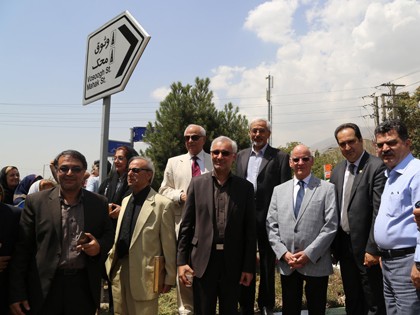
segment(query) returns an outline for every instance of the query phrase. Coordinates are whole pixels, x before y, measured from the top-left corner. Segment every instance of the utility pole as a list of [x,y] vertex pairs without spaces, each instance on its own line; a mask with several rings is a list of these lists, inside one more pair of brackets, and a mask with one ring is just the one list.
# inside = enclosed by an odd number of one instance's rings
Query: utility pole
[[[268,79],[268,87],[266,93],[266,98],[268,105],[268,121],[270,122],[271,126],[272,129],[273,127],[272,109],[271,100],[271,89],[273,86],[273,77],[270,75],[269,75],[265,78]],[[269,142],[270,146],[271,144],[272,140],[272,135],[270,135]]]
[[386,111],[385,98],[386,94],[382,94],[381,97],[381,101],[382,107],[381,105],[382,111],[382,121],[384,121],[388,118],[386,118],[387,114],[386,116]]
[[[368,105],[374,106],[373,107],[374,109],[374,113],[371,115],[369,115],[370,118],[374,118],[375,126],[378,126],[379,124],[379,118],[378,101],[378,97],[377,95],[376,97],[374,92],[372,95],[363,96],[362,99],[368,97],[373,99],[373,103]],[[367,106],[366,104],[364,107]]]
[[403,87],[406,85],[402,85],[390,83],[384,83],[380,86],[388,87],[390,91],[390,93],[384,95],[391,97],[392,102],[391,109],[391,116],[394,120],[395,119],[397,118],[396,105],[396,91],[398,87]]

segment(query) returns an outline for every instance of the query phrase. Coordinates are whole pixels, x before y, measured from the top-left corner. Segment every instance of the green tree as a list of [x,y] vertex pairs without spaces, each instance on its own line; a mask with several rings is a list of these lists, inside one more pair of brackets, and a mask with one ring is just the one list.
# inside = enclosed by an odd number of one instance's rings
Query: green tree
[[408,129],[409,134],[412,141],[412,147],[411,147],[413,155],[419,158],[420,156],[420,130],[419,126],[420,116],[420,87],[418,87],[414,93],[410,97],[409,93],[405,92],[398,94],[396,110],[398,118],[402,120],[406,125]]
[[230,103],[226,104],[223,110],[218,111],[212,101],[213,97],[213,92],[209,89],[210,81],[208,78],[204,79],[196,78],[194,86],[188,84],[184,86],[180,81],[171,85],[171,91],[161,103],[159,108],[156,112],[156,118],[155,122],[149,122],[145,134],[144,141],[151,145],[142,153],[150,157],[154,163],[156,169],[154,182],[152,186],[158,188],[163,178],[163,174],[168,158],[185,153],[186,149],[184,143],[183,134],[186,127],[190,124],[197,124],[202,126],[206,129],[207,135],[207,139],[203,149],[208,152],[210,147],[211,141],[222,134],[229,137],[238,142],[238,147],[242,148],[250,143],[247,136],[248,124],[246,117],[238,114],[239,110]]

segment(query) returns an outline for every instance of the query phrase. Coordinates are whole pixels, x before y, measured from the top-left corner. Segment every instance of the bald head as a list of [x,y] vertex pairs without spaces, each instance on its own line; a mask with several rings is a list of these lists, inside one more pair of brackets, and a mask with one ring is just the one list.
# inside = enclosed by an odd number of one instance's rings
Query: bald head
[[309,176],[314,162],[310,149],[306,146],[302,144],[299,144],[292,150],[289,163],[290,167],[294,170],[295,175],[297,179],[302,180]]

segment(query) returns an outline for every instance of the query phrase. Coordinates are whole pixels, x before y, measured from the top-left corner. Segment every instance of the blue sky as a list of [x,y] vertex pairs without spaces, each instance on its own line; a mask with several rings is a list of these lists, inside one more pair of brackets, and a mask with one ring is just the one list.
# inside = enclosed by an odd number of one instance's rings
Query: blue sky
[[332,132],[339,123],[352,121],[371,131],[373,123],[367,116],[371,113],[368,100],[361,97],[375,93],[387,93],[374,87],[386,82],[408,85],[404,90],[413,91],[420,83],[420,43],[416,40],[420,26],[420,2],[407,0],[383,1],[354,0],[350,1],[331,0],[327,1],[291,0],[271,1],[230,0],[200,1],[187,0],[177,1],[141,1],[77,0],[59,3],[51,0],[31,1],[27,0],[17,1],[8,0],[0,2],[0,66],[1,72],[0,97],[0,130],[2,137],[0,165],[16,165],[23,175],[42,172],[45,165],[61,150],[72,148],[84,152],[90,164],[99,157],[102,109],[101,100],[82,107],[82,102],[87,35],[127,9],[152,37],[124,91],[112,96],[110,131],[110,139],[128,141],[130,127],[143,125],[155,119],[155,112],[173,82],[192,83],[196,77],[210,77],[215,95],[214,103],[220,108],[229,101],[238,106],[249,119],[266,115],[267,107],[265,99],[268,73],[275,77],[272,91],[273,117],[273,146],[284,145],[290,141],[300,141],[310,145],[332,137]]

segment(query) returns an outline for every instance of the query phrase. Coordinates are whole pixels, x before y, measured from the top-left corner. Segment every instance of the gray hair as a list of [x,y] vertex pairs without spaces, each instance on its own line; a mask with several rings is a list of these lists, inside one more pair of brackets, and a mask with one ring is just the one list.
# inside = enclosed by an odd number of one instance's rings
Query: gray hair
[[191,124],[187,126],[184,132],[184,136],[186,132],[189,128],[194,127],[198,127],[200,131],[200,135],[202,136],[206,136],[206,131],[202,126],[194,124]]
[[219,136],[212,141],[210,150],[212,151],[213,146],[218,142],[230,142],[232,147],[233,153],[237,153],[237,143],[233,140],[226,136]]
[[266,124],[267,128],[270,132],[271,134],[271,125],[270,121],[266,120],[268,119],[260,118],[256,118],[252,120],[249,124],[249,130],[251,130],[252,123],[253,124],[257,122],[264,122]]

